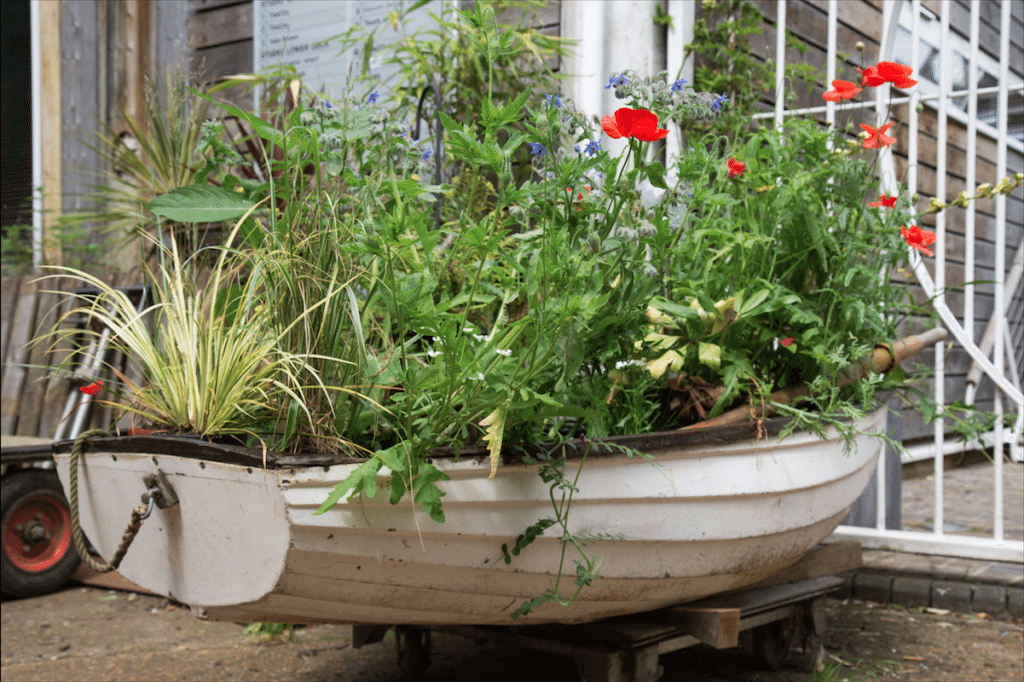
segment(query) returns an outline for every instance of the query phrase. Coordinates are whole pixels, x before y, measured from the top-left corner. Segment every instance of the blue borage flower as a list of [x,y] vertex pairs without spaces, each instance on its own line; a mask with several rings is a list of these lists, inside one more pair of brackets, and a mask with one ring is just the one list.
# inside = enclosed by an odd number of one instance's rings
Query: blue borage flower
[[724,93],[720,95],[712,102],[711,107],[712,111],[716,112],[720,112],[722,104],[729,101],[729,100]]
[[601,150],[599,141],[590,140],[581,151],[580,145],[576,145],[573,150],[579,153],[583,153],[592,157]]
[[561,108],[562,106],[559,94],[546,94],[545,96],[548,107],[553,106],[556,108]]
[[671,86],[670,90],[674,92],[679,92],[683,90],[683,86],[689,82],[685,79],[681,78],[674,82]]
[[531,149],[531,154],[541,156],[539,157],[544,157],[547,152],[545,147],[543,144],[536,142],[528,142]]
[[430,147],[426,147],[423,152],[421,156],[422,160],[426,161],[430,159],[430,158],[433,153],[433,149]]
[[614,87],[620,87],[628,83],[630,79],[622,74],[614,74],[609,77],[609,81],[605,88],[606,89],[610,89]]
[[367,101],[371,104],[375,104],[379,98],[379,91],[375,91],[369,95]]

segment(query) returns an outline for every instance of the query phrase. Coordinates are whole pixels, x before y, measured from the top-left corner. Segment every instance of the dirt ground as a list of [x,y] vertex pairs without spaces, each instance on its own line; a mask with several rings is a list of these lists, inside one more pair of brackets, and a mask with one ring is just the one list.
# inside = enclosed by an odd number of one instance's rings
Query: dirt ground
[[[398,666],[392,633],[382,642],[353,650],[350,626],[296,627],[290,639],[279,637],[262,643],[244,634],[243,624],[200,622],[186,609],[161,598],[70,584],[65,590],[43,597],[2,602],[1,674],[4,681],[252,680],[341,681],[391,682],[405,679]],[[880,606],[856,601],[828,602],[827,667],[815,676],[792,666],[771,673],[759,668],[757,660],[739,649],[717,651],[704,645],[661,656],[665,682],[798,682],[804,680],[994,680],[1023,680],[1024,629],[1021,624],[963,615]],[[574,666],[556,655],[474,641],[435,632],[426,679],[458,681],[544,679],[577,680]]]

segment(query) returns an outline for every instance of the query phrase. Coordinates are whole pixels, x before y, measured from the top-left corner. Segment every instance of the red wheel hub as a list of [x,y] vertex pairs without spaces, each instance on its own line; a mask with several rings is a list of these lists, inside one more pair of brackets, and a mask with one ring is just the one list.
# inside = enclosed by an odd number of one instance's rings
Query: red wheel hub
[[5,553],[15,567],[26,572],[43,572],[57,564],[68,551],[71,543],[71,527],[69,510],[58,497],[48,493],[40,493],[24,499],[11,513],[3,530],[3,544]]

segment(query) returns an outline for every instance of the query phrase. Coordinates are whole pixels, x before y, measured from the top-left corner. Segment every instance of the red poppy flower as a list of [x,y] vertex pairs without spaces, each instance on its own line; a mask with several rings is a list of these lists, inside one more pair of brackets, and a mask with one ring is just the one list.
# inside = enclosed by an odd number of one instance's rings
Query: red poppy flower
[[909,77],[913,71],[912,67],[893,62],[883,61],[874,66],[862,70],[858,68],[862,76],[862,86],[877,87],[887,82],[892,83],[896,88],[905,89],[915,86],[918,82]]
[[877,129],[866,124],[860,124],[862,128],[869,133],[869,138],[863,142],[864,148],[879,148],[887,146],[896,141],[896,138],[890,136],[885,134],[894,122],[889,122]]
[[728,174],[728,178],[740,176],[746,171],[745,163],[737,161],[734,157],[727,160]]
[[781,345],[785,347],[789,347],[795,340],[794,336],[789,336],[784,338],[779,341]]
[[892,83],[896,87],[900,89],[906,89],[916,85],[918,81],[911,79],[910,76],[913,71],[912,67],[893,62],[883,61],[876,66],[877,74],[886,82]]
[[614,116],[604,116],[601,120],[602,128],[612,138],[630,137],[641,141],[650,142],[665,138],[670,132],[665,129],[658,129],[658,117],[649,110],[641,109],[620,108],[616,111]]
[[102,388],[103,383],[102,380],[97,380],[87,386],[81,387],[80,386],[79,390],[88,395],[92,396],[98,393]]
[[908,229],[902,225],[900,229],[903,237],[909,246],[920,251],[929,256],[933,256],[933,252],[926,247],[932,244],[936,241],[936,233],[930,231],[922,230],[918,226],[914,225]]
[[858,66],[858,70],[861,74],[862,78],[862,86],[873,87],[877,87],[885,83],[885,80],[878,72],[877,66],[872,66],[865,69],[860,69]]
[[898,198],[897,196],[893,196],[879,195],[879,201],[871,202],[869,204],[870,207],[882,207],[889,208],[894,206]]
[[835,102],[852,99],[857,94],[863,90],[855,84],[847,81],[839,80],[833,80],[832,85],[834,89],[826,92],[822,94],[823,99]]
[[[591,187],[588,185],[584,185],[583,188],[588,196],[591,192]],[[580,200],[582,200],[584,196],[584,192],[580,192],[577,197]],[[573,190],[571,187],[567,187],[565,191],[571,194]]]

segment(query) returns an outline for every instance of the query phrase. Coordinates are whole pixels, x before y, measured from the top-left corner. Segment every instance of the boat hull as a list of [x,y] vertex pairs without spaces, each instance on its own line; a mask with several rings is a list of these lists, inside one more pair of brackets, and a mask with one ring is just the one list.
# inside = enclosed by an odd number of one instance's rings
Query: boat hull
[[[437,523],[407,500],[392,506],[384,493],[354,496],[321,515],[311,514],[356,464],[269,470],[179,456],[104,452],[101,447],[88,450],[78,473],[82,527],[102,556],[112,556],[132,508],[145,488],[141,478],[162,470],[174,488],[181,503],[155,512],[144,524],[118,571],[141,587],[191,605],[198,614],[214,620],[300,623],[509,624],[513,610],[548,589],[558,572],[563,548],[556,538],[541,536],[506,566],[500,550],[531,524],[552,514],[547,487],[530,464],[504,464],[491,482],[486,457],[433,461],[452,478],[441,484],[446,523]],[[544,604],[518,623],[575,623],[650,610],[746,586],[786,568],[835,530],[867,484],[884,445],[880,439],[860,434],[847,449],[834,431],[823,438],[800,432],[780,441],[763,439],[675,447],[668,438],[649,450],[655,462],[619,454],[588,459],[574,496],[570,527],[578,535],[602,536],[585,547],[601,561],[598,576],[569,607]],[[866,434],[885,430],[884,408],[856,426]],[[576,555],[567,551],[561,593],[570,593]],[[68,454],[57,455],[58,471],[67,487]]]

